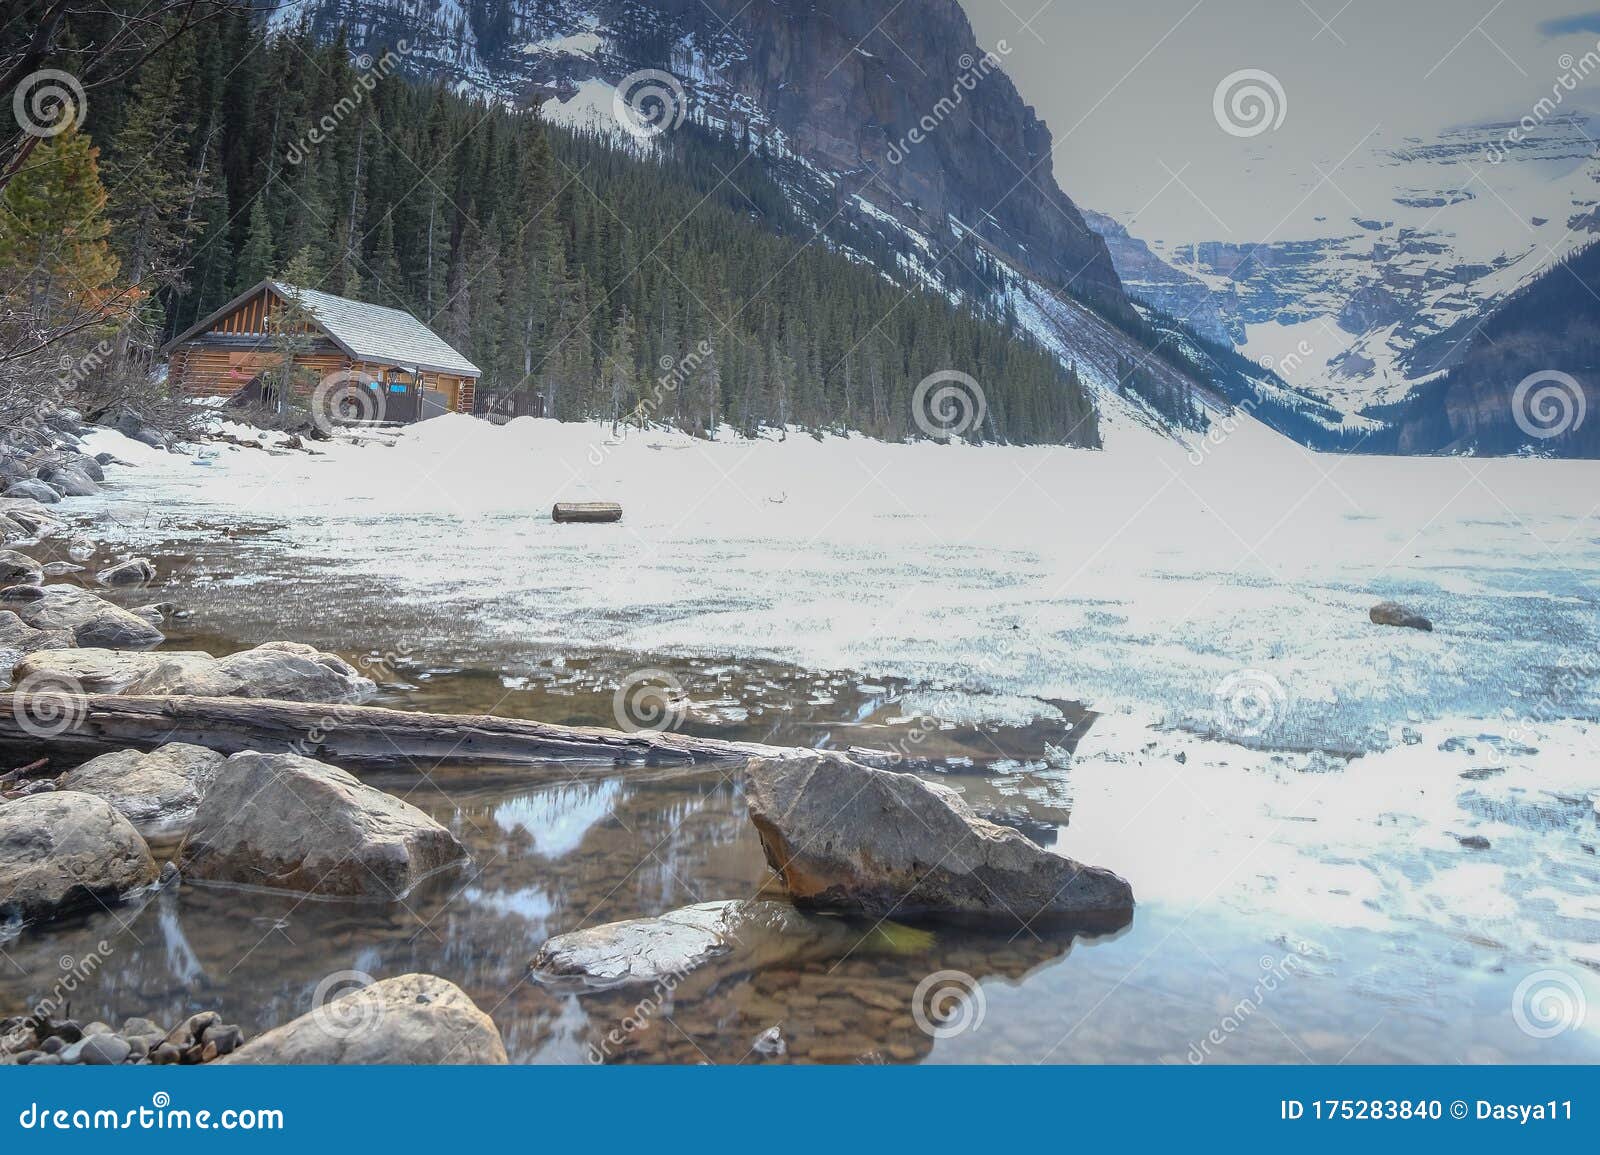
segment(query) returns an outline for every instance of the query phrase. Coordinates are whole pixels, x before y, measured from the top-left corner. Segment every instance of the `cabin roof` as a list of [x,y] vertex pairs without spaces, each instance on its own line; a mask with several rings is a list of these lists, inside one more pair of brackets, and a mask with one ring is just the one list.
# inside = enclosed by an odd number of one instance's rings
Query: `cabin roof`
[[237,306],[265,288],[281,299],[294,301],[353,360],[477,378],[482,371],[408,311],[353,300],[268,279],[247,290],[164,346],[164,353],[200,334]]

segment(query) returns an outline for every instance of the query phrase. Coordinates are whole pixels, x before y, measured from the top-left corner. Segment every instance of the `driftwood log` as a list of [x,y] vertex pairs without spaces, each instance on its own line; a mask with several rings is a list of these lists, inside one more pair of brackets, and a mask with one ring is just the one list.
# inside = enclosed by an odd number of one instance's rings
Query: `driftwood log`
[[678,765],[803,756],[808,751],[665,732],[626,732],[584,727],[570,727],[492,716],[402,712],[386,708],[223,697],[88,695],[37,693],[0,694],[0,752],[14,759],[48,753],[58,762],[70,756],[88,757],[128,748],[151,750],[169,742],[195,743],[226,754],[250,750],[268,753],[291,752],[340,764],[401,767],[444,762],[516,765],[568,762],[610,765]]
[[616,503],[600,502],[585,502],[583,503],[556,503],[552,510],[552,520],[558,523],[604,523],[620,521],[623,515],[622,505]]

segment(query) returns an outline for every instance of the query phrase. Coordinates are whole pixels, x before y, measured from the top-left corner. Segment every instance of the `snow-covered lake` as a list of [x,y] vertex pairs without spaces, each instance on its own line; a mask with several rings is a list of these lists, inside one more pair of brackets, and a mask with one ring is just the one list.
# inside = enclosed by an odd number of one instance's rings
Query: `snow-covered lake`
[[[861,439],[717,440],[522,419],[502,427],[450,416],[366,444],[336,443],[312,455],[210,446],[199,455],[158,453],[108,433],[97,444],[139,464],[101,498],[72,504],[98,538],[196,559],[178,575],[174,596],[208,608],[327,596],[312,642],[497,670],[507,681],[554,654],[635,653],[642,669],[695,655],[910,682],[906,708],[954,723],[1026,723],[1076,701],[1101,714],[1072,755],[1043,742],[1035,759],[995,766],[1072,800],[1055,849],[1124,874],[1142,905],[1126,942],[1096,949],[1099,998],[1134,1023],[1180,997],[1189,1012],[1149,1053],[1181,1062],[1196,1032],[1249,994],[1262,956],[1300,950],[1313,964],[1254,1049],[1232,1055],[1362,1061],[1600,1058],[1600,619],[1600,463],[1514,460],[1346,458],[1313,454],[1246,420],[1226,439],[1190,448],[1135,430],[1116,430],[1106,451],[878,443]],[[611,527],[552,524],[552,502],[621,501],[626,519]],[[1373,626],[1366,611],[1383,599],[1399,600],[1433,619],[1432,634]],[[991,996],[991,1016],[1036,1014],[1024,979]],[[938,1043],[935,1058],[989,1058],[978,1032]],[[1569,1028],[1542,1038],[1537,1017],[1565,1004]],[[368,588],[394,611],[348,604]]]

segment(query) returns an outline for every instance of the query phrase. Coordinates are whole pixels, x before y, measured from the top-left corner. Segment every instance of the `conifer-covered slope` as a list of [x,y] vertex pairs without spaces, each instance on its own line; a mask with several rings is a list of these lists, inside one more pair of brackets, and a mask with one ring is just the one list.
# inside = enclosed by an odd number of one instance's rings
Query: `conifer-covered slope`
[[[1005,320],[882,275],[894,255],[865,233],[846,251],[799,218],[762,147],[748,149],[688,125],[656,142],[648,155],[437,84],[421,85],[377,58],[361,62],[339,38],[324,42],[239,19],[210,24],[121,84],[99,89],[83,131],[100,147],[110,189],[111,241],[124,266],[152,258],[184,267],[183,286],[158,300],[160,330],[174,334],[262,276],[289,272],[317,288],[412,310],[485,369],[479,395],[562,419],[635,415],[709,434],[717,425],[853,429],[888,438],[925,436],[911,401],[918,383],[938,370],[968,373],[983,389],[982,423],[963,432],[980,440],[1098,445],[1095,409],[1071,369]],[[965,262],[970,278],[993,275],[994,261],[975,245]]]
[[1492,455],[1526,452],[1563,457],[1600,458],[1600,261],[1600,245],[1592,245],[1561,262],[1500,305],[1476,328],[1452,369],[1417,388],[1406,400],[1375,414],[1395,422],[1380,446],[1393,452]]
[[717,427],[851,429],[890,439],[938,434],[946,421],[969,440],[1096,445],[1108,424],[1138,423],[1178,437],[1201,432],[1237,404],[1313,445],[1340,445],[1345,432],[1271,376],[1167,321],[1157,324],[1106,283],[1043,280],[952,214],[942,235],[927,234],[858,193],[849,195],[754,112],[741,125],[685,123],[645,139],[622,130],[608,98],[600,121],[575,128],[550,99],[526,109],[450,79],[419,80],[414,43],[358,51],[339,29],[239,18],[215,20],[117,82],[97,86],[83,131],[103,153],[112,244],[121,267],[165,270],[143,307],[151,332],[170,337],[265,275],[411,310],[485,368],[478,398],[507,412],[659,421],[711,436]]
[[1053,171],[1053,138],[1004,73],[1004,47],[986,55],[957,0],[567,0],[462,0],[422,6],[411,0],[277,0],[269,6],[274,27],[308,26],[323,40],[342,35],[359,52],[406,42],[402,67],[414,75],[439,78],[568,119],[609,112],[609,89],[647,69],[675,76],[687,120],[729,132],[762,136],[825,177],[829,202],[822,217],[857,195],[932,239],[948,237],[953,218],[1034,278],[1087,295],[1123,298],[1107,249],[1060,187]]

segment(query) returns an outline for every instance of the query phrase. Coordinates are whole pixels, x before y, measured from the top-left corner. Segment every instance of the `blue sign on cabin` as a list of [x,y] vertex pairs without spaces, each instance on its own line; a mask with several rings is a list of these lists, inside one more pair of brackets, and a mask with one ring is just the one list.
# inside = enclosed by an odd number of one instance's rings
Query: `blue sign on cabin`
[[392,393],[405,393],[408,387],[402,383],[391,383],[388,390]]

